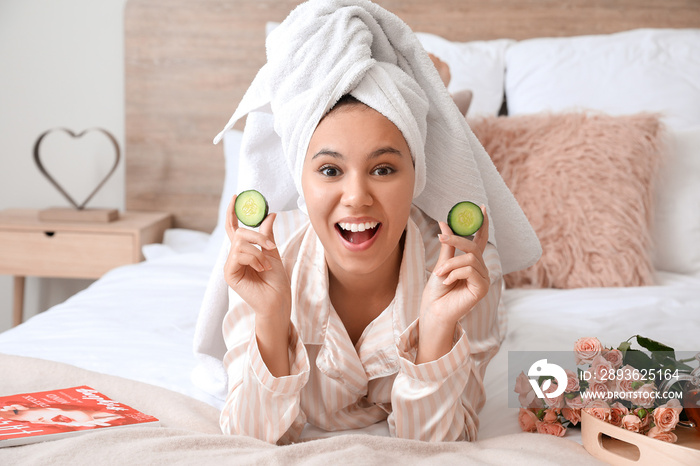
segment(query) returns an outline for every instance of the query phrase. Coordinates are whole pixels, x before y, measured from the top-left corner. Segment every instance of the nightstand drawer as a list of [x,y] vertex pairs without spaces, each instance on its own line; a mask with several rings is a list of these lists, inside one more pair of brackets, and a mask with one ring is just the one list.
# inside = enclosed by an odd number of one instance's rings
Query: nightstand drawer
[[0,274],[5,274],[75,278],[98,278],[112,268],[138,261],[141,255],[133,235],[103,232],[49,231],[22,231],[0,230]]

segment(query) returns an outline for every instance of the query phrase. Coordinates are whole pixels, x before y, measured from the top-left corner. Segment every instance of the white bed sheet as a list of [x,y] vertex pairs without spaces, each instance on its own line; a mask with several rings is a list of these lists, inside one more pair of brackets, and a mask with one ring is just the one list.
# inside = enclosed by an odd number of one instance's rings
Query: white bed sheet
[[[165,245],[150,246],[146,251],[148,259],[142,263],[114,269],[84,291],[17,327],[0,334],[0,352],[64,362],[86,369],[148,383],[179,392],[220,408],[222,402],[198,388],[190,378],[197,361],[192,351],[192,340],[199,307],[215,258],[203,253],[207,242],[193,233],[169,231]],[[637,333],[666,343],[679,350],[700,351],[700,278],[663,273],[658,276],[659,286],[631,288],[597,288],[569,290],[507,290],[504,296],[509,318],[507,339],[487,369],[485,383],[488,399],[480,415],[480,439],[518,432],[517,409],[508,406],[508,394],[512,389],[507,380],[508,351],[571,351],[574,341],[583,336],[596,336],[606,345],[616,345]],[[382,435],[388,432],[385,426],[378,425],[364,431]],[[580,442],[579,429],[570,429],[566,436]],[[323,432],[308,428],[305,436],[320,436]]]

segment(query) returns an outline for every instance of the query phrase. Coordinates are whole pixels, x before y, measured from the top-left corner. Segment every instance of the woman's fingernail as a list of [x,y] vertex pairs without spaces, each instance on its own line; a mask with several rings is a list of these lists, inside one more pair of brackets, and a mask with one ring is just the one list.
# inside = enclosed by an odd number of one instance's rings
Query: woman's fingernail
[[435,269],[434,272],[435,275],[438,276],[442,275],[443,271],[443,268],[441,267],[439,267]]
[[269,249],[275,249],[276,247],[275,243],[270,240],[267,240],[266,243],[266,247]]
[[444,234],[438,234],[438,239],[441,241],[446,241],[448,240],[448,236]]

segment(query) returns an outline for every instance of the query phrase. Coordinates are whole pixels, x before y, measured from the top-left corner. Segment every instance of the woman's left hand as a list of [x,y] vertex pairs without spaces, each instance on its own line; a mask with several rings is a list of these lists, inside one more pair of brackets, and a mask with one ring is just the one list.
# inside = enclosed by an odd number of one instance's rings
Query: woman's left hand
[[[469,313],[479,301],[487,295],[490,285],[489,271],[482,256],[488,242],[489,220],[483,205],[484,222],[472,240],[454,234],[446,223],[438,222],[442,233],[439,237],[442,244],[436,265],[424,289],[421,306],[421,322],[435,329],[444,329],[452,337],[456,323]],[[462,250],[465,254],[454,256],[457,249]]]

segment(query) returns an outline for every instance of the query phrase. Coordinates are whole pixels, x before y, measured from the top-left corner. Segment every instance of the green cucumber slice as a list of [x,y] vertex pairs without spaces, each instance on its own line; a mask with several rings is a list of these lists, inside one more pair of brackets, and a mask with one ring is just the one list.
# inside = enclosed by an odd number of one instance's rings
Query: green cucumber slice
[[463,201],[456,204],[452,208],[448,214],[447,223],[455,234],[463,237],[470,236],[476,233],[483,224],[483,214],[480,207],[474,203],[469,201]]
[[258,227],[264,220],[268,213],[268,204],[264,196],[259,192],[255,190],[248,190],[240,193],[237,197],[234,206],[234,210],[237,217],[244,225],[251,227]]

